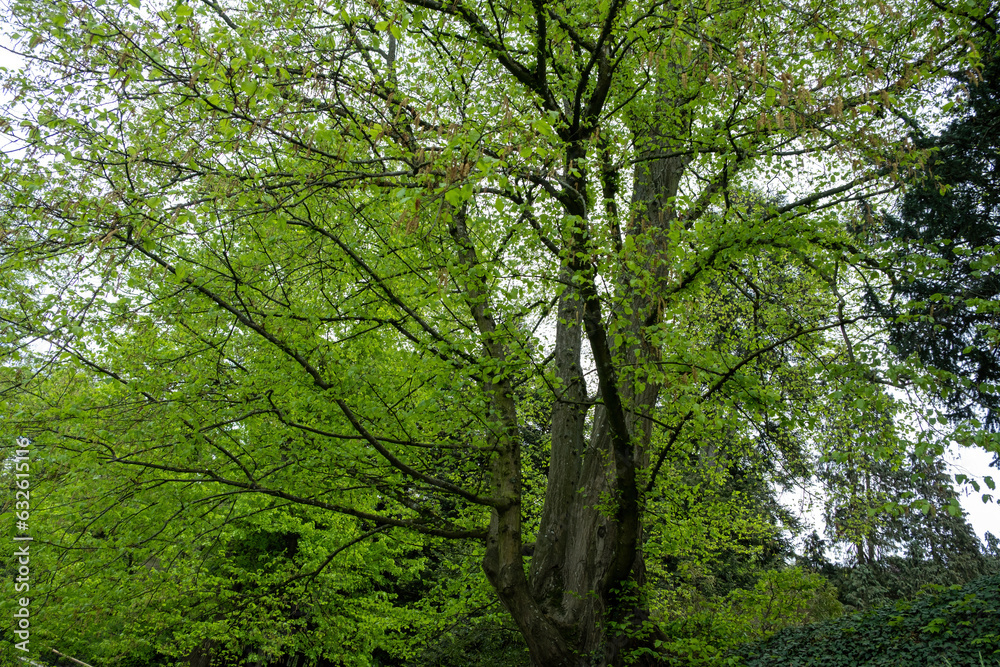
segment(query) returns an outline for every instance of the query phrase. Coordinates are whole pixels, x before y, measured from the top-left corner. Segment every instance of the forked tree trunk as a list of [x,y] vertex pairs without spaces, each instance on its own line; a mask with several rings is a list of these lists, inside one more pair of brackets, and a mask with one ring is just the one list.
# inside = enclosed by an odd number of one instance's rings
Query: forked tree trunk
[[[652,649],[656,638],[649,629],[649,609],[643,597],[645,566],[641,549],[641,506],[636,471],[647,465],[651,421],[643,418],[655,404],[662,387],[649,381],[638,396],[633,390],[638,371],[619,372],[610,354],[622,354],[630,362],[654,360],[659,352],[647,346],[644,329],[658,320],[657,305],[648,293],[624,294],[633,309],[630,315],[613,312],[600,316],[597,295],[582,288],[565,290],[559,302],[554,362],[561,389],[551,417],[551,452],[545,501],[533,556],[526,580],[520,555],[512,559],[513,540],[502,546],[516,520],[510,511],[496,513],[484,570],[526,639],[533,663],[540,667],[595,667],[628,663],[641,666],[663,664]],[[672,205],[685,164],[683,158],[658,156],[665,142],[660,141],[643,155],[647,159],[636,168],[634,191],[634,227],[627,232],[645,234],[644,258],[657,277],[666,278],[667,231],[676,218]],[[587,391],[581,366],[584,336],[589,341],[599,379],[599,398],[589,435],[587,431]],[[610,350],[606,323],[609,319],[624,327],[634,341],[624,350]],[[501,453],[495,474],[504,478],[514,473],[514,462]],[[580,267],[568,266],[563,276],[566,285]],[[642,363],[628,363],[623,367],[641,370]]]

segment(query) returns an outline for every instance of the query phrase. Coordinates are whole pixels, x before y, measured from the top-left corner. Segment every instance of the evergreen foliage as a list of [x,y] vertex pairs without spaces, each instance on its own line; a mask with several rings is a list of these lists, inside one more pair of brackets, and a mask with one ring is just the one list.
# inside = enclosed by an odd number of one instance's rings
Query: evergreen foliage
[[936,667],[947,665],[955,667],[991,667],[1000,661],[1000,574],[978,579],[964,586],[932,586],[915,599],[805,627],[787,629],[762,642],[744,647],[734,653],[745,667],[790,667],[794,666],[837,667]]
[[[946,388],[940,395],[953,418],[981,417],[985,429],[1000,430],[1000,341],[994,328],[1000,300],[1000,277],[996,249],[1000,244],[1000,37],[995,26],[1000,5],[993,1],[971,9],[976,16],[974,37],[981,57],[978,67],[952,73],[953,83],[964,99],[948,105],[952,107],[948,126],[936,136],[915,129],[912,140],[922,149],[934,149],[921,180],[906,191],[894,213],[883,217],[884,232],[898,247],[894,260],[898,272],[893,291],[897,301],[876,306],[882,313],[896,319],[889,336],[899,356],[918,355],[921,360],[944,372],[941,379]],[[871,294],[872,304],[879,300]]]

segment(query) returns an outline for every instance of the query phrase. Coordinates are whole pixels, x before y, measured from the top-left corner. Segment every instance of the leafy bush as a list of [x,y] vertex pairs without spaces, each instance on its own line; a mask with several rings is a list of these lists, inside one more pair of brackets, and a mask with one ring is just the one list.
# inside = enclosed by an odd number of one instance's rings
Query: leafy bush
[[528,667],[529,659],[525,642],[508,620],[487,616],[483,618],[467,617],[464,625],[457,625],[443,634],[438,642],[429,646],[416,658],[403,664],[407,667]]
[[1000,663],[1000,576],[995,575],[981,578],[964,586],[931,586],[914,600],[805,627],[789,628],[762,642],[743,647],[733,654],[743,659],[746,667],[810,666],[815,667],[919,667],[924,666],[991,667]]
[[662,642],[660,648],[688,665],[716,665],[731,662],[722,657],[733,647],[767,637],[784,628],[827,619],[840,615],[841,605],[836,599],[836,591],[822,576],[795,567],[763,572],[753,588],[735,589],[720,598],[692,598],[685,606],[675,606],[661,626],[668,639]]

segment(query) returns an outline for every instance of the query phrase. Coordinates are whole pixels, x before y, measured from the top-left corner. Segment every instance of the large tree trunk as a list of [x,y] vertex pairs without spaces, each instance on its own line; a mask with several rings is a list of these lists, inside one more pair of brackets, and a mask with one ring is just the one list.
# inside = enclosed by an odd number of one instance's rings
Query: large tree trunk
[[[641,550],[641,516],[636,471],[647,465],[652,422],[644,418],[654,406],[662,387],[647,381],[639,395],[633,390],[646,362],[657,359],[658,351],[650,348],[643,331],[658,320],[658,305],[649,291],[624,295],[632,307],[632,314],[612,313],[601,319],[597,296],[582,289],[566,289],[559,302],[555,357],[560,393],[553,411],[548,482],[541,522],[524,592],[506,587],[496,557],[487,557],[486,571],[528,642],[533,663],[541,667],[591,667],[621,664],[631,654],[629,665],[661,665],[653,650],[635,654],[636,649],[651,649],[656,638],[646,623],[650,617],[643,590],[645,567]],[[644,233],[646,262],[660,280],[667,278],[667,230],[676,218],[672,205],[685,164],[683,158],[662,156],[663,142],[655,142],[635,169],[633,234]],[[587,399],[581,360],[584,336],[590,344],[599,379],[599,399],[589,436],[586,431]],[[606,321],[610,319],[627,331],[625,349],[609,349]],[[579,268],[570,266],[565,270],[566,285]],[[615,363],[611,355],[621,355],[629,364]]]

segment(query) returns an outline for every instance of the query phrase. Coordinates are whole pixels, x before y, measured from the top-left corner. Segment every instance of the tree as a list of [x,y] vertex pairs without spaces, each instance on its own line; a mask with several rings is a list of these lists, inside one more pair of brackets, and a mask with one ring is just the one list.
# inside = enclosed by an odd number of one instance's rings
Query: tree
[[[654,664],[661,660],[647,593],[644,546],[664,529],[649,518],[652,499],[695,494],[683,474],[693,457],[746,445],[755,428],[808,433],[816,424],[770,384],[764,358],[801,359],[804,378],[866,378],[881,369],[843,287],[876,275],[877,257],[858,245],[841,218],[842,203],[891,192],[921,155],[904,141],[897,116],[915,115],[938,74],[966,57],[964,45],[940,39],[923,5],[717,1],[691,5],[651,2],[508,3],[423,0],[332,5],[292,0],[147,4],[49,1],[10,3],[29,66],[11,74],[10,136],[24,148],[4,158],[2,268],[34,290],[2,304],[10,338],[31,356],[17,361],[46,407],[6,425],[68,452],[91,474],[105,468],[140,489],[181,488],[178,499],[148,496],[172,510],[150,518],[122,513],[117,533],[125,546],[196,513],[219,527],[246,502],[271,513],[290,503],[310,513],[348,517],[352,535],[375,529],[469,542],[479,549],[483,572],[540,666]],[[777,291],[762,311],[780,323],[741,345],[714,345],[691,316],[705,284],[752,285],[745,263],[763,252],[818,291],[810,296]],[[525,462],[526,397],[541,394],[551,406],[544,491]],[[736,196],[752,183],[786,178],[786,203],[759,208]],[[44,382],[55,361],[75,370],[61,394]],[[31,337],[45,341],[53,356],[22,346]],[[104,498],[96,511],[124,510]],[[802,177],[815,157],[824,168]]]
[[[894,467],[884,462],[866,462],[852,477],[850,468],[843,468],[838,472],[829,465],[825,473],[841,484],[842,493],[832,495],[828,508],[833,519],[826,522],[833,541],[849,545],[852,563],[835,566],[824,559],[824,542],[815,533],[804,560],[827,577],[837,589],[840,601],[862,610],[913,597],[928,585],[963,585],[977,578],[996,573],[1000,562],[990,555],[967,520],[942,461],[931,462],[912,454]],[[891,498],[904,499],[903,506],[886,513],[883,508]]]
[[889,302],[884,303],[874,296],[869,298],[878,311],[894,318],[890,339],[901,357],[917,354],[922,361],[940,370],[938,396],[953,417],[966,418],[978,415],[988,430],[1000,429],[1000,354],[1000,336],[996,324],[997,304],[1000,299],[1000,280],[995,269],[998,259],[996,247],[1000,240],[1000,135],[997,131],[997,114],[1000,109],[1000,39],[996,26],[998,7],[996,3],[967,4],[948,9],[941,5],[944,17],[966,19],[969,36],[979,47],[977,66],[951,72],[951,84],[958,98],[950,102],[949,124],[937,135],[915,123],[911,133],[917,146],[933,151],[920,181],[906,191],[894,212],[883,216],[883,232],[895,245],[894,268],[899,273]]

